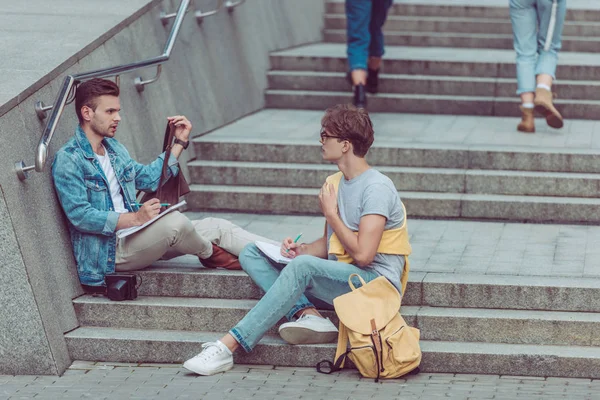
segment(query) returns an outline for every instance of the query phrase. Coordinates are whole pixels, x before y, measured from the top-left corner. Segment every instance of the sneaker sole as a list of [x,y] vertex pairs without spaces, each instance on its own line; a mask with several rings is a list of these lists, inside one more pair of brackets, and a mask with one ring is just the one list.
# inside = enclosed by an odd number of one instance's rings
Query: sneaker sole
[[190,365],[185,362],[183,365],[184,368],[190,371],[199,375],[208,376],[223,372],[225,372],[233,368],[233,363],[230,363],[225,365],[221,367],[216,370],[209,371],[200,369],[198,368],[191,367]]
[[534,107],[534,111],[544,116],[546,120],[548,125],[553,128],[558,129],[562,128],[564,124],[562,119],[551,111],[551,110],[547,108],[542,105],[537,105]]
[[338,332],[331,331],[327,332],[320,332],[304,328],[296,327],[292,327],[288,328],[280,329],[279,333],[282,339],[291,344],[315,344],[330,343],[336,340],[338,336]]

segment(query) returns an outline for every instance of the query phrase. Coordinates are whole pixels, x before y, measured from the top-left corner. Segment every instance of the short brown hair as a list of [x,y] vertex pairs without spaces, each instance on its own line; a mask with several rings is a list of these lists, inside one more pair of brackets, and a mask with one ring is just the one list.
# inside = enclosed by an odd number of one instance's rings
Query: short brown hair
[[373,126],[367,111],[362,108],[358,108],[350,104],[340,104],[326,110],[325,114],[321,121],[322,128],[331,134],[342,139],[347,140],[353,145],[353,153],[359,157],[365,157],[374,140],[374,133]]
[[112,81],[105,79],[95,78],[82,83],[76,88],[75,103],[76,113],[80,123],[83,123],[83,118],[81,112],[81,108],[86,105],[95,111],[97,104],[96,98],[104,95],[119,96],[120,92],[119,87]]

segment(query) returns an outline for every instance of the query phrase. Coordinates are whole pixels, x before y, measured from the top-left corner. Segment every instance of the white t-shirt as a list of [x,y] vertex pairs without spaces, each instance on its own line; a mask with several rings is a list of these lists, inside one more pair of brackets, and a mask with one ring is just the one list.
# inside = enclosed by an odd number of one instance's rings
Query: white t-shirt
[[127,213],[128,211],[125,206],[124,201],[119,183],[117,179],[106,150],[103,145],[105,155],[104,156],[94,153],[99,162],[105,175],[108,180],[110,193],[115,212],[120,213]]

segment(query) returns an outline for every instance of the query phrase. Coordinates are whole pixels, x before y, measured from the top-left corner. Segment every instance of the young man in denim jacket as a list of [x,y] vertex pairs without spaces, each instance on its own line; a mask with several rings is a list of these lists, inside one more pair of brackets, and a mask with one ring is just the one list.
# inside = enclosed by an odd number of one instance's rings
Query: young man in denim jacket
[[236,268],[239,264],[236,258],[211,242],[217,242],[232,253],[238,254],[248,242],[265,239],[249,233],[227,221],[213,218],[193,222],[177,211],[168,214],[142,230],[121,240],[116,241],[116,234],[118,230],[141,225],[159,214],[161,206],[159,199],[154,198],[137,207],[136,190],[153,192],[158,189],[163,162],[168,162],[168,176],[176,176],[179,172],[177,159],[188,145],[192,124],[185,116],[168,117],[168,122],[174,126],[175,143],[172,148],[170,159],[165,161],[165,152],[149,165],[141,164],[132,159],[124,146],[114,139],[121,118],[120,111],[119,88],[114,82],[103,79],[94,79],[83,83],[77,89],[75,103],[79,124],[74,135],[56,154],[52,168],[53,179],[60,203],[67,218],[80,281],[87,292],[103,292],[105,275],[117,271],[129,271],[144,268],[159,259],[184,254],[193,254],[199,257],[203,265],[210,267]]

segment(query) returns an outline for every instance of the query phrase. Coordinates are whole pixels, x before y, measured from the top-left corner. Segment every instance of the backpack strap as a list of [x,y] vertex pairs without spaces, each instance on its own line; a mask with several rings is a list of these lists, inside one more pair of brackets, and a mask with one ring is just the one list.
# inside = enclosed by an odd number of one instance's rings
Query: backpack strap
[[347,355],[352,351],[347,349],[348,345],[348,332],[346,326],[340,321],[339,325],[338,342],[336,353],[333,364],[330,360],[324,360],[318,363],[316,366],[317,371],[321,373],[328,374],[338,371],[344,367],[345,362]]

